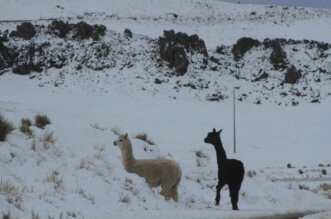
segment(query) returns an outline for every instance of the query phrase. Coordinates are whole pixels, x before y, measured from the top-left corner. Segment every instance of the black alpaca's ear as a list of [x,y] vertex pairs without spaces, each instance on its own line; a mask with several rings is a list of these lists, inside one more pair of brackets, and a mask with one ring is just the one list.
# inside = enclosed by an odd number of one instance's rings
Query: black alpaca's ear
[[125,135],[124,133],[124,138],[127,139],[128,137],[128,133],[126,133]]
[[220,134],[222,131],[222,129],[221,129],[216,133]]
[[216,131],[216,129],[214,127],[213,130],[214,134]]

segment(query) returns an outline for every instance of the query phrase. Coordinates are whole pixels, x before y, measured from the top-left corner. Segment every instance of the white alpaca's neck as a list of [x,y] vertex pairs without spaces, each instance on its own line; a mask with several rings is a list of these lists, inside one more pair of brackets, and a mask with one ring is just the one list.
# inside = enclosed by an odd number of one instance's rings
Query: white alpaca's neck
[[131,143],[130,142],[128,143],[124,143],[126,144],[122,147],[121,148],[122,158],[122,162],[125,168],[129,173],[133,173],[134,172],[135,158],[133,154],[132,147]]

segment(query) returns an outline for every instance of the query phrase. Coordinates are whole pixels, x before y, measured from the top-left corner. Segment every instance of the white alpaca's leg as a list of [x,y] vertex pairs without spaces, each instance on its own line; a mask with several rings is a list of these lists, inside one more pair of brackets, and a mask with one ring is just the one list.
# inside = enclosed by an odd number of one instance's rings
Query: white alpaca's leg
[[161,190],[160,194],[164,196],[166,200],[169,200],[171,197],[171,186],[168,184],[165,183],[161,184],[161,186],[162,190]]
[[177,184],[173,186],[171,190],[171,195],[172,199],[176,202],[178,202],[178,194],[177,187],[178,185]]

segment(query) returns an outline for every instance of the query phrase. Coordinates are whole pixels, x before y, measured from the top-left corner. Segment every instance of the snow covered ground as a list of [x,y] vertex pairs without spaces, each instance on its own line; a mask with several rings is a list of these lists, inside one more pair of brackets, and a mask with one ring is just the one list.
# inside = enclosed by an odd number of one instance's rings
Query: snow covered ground
[[[303,219],[331,218],[331,134],[331,98],[327,97],[319,104],[304,103],[294,107],[265,103],[258,105],[248,102],[237,102],[237,153],[233,153],[232,102],[230,98],[220,102],[210,102],[193,98],[191,91],[159,89],[157,95],[140,89],[140,82],[131,77],[129,81],[121,81],[121,76],[133,73],[129,70],[117,73],[117,77],[105,79],[103,75],[73,75],[66,77],[65,86],[39,86],[57,70],[50,69],[40,80],[7,72],[0,76],[0,113],[17,127],[4,142],[0,142],[0,214],[10,213],[13,218],[28,218],[37,215],[41,218],[219,218],[260,218],[299,212],[324,212],[309,216]],[[37,0],[19,1],[0,0],[0,30],[12,29],[18,24],[16,20],[29,20],[43,22],[51,17],[106,25],[109,30],[120,32],[129,27],[132,32],[154,38],[162,35],[163,29],[174,29],[192,34],[197,32],[205,41],[208,49],[213,49],[221,43],[231,46],[239,37],[248,36],[259,39],[279,37],[298,39],[310,39],[330,43],[331,11],[318,9],[287,9],[248,5],[239,5],[210,0],[206,1],[194,0],[169,1],[165,4],[160,1],[147,0],[135,1],[46,1]],[[177,160],[181,166],[183,175],[179,190],[179,202],[165,201],[158,188],[150,189],[142,178],[126,172],[122,165],[119,149],[112,145],[117,136],[114,132],[128,133],[132,140],[136,158],[168,158]],[[228,156],[244,161],[246,172],[239,199],[239,212],[232,211],[227,186],[222,189],[221,206],[214,206],[215,186],[217,182],[217,168],[214,147],[204,144],[203,139],[212,128],[223,128],[222,139]],[[47,114],[52,123],[43,129],[32,126],[33,136],[28,136],[20,132],[19,128],[22,117],[32,119],[39,113]],[[156,145],[133,138],[144,131]],[[331,92],[330,80],[317,87],[326,93]],[[53,132],[54,141],[45,141],[44,137]],[[250,15],[253,11],[261,15],[252,19]],[[179,16],[179,20],[173,20],[173,12]]]

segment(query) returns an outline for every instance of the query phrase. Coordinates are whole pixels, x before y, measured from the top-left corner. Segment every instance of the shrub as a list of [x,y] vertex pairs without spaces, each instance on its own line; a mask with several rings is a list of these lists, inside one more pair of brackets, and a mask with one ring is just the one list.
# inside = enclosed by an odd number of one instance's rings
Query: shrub
[[324,183],[319,186],[323,191],[330,191],[331,189],[331,184]]
[[151,145],[155,145],[155,143],[150,139],[149,139],[147,134],[145,133],[142,133],[138,134],[134,137],[137,139],[139,139],[146,142],[147,143]]
[[20,130],[21,132],[29,136],[32,136],[33,134],[31,129],[30,128],[32,124],[32,123],[30,119],[26,119],[25,118],[21,119],[21,123]]
[[49,124],[51,124],[50,119],[44,114],[37,114],[35,117],[35,125],[39,128],[44,129],[45,126]]
[[0,141],[5,141],[8,134],[12,132],[15,129],[13,124],[9,122],[0,114]]

